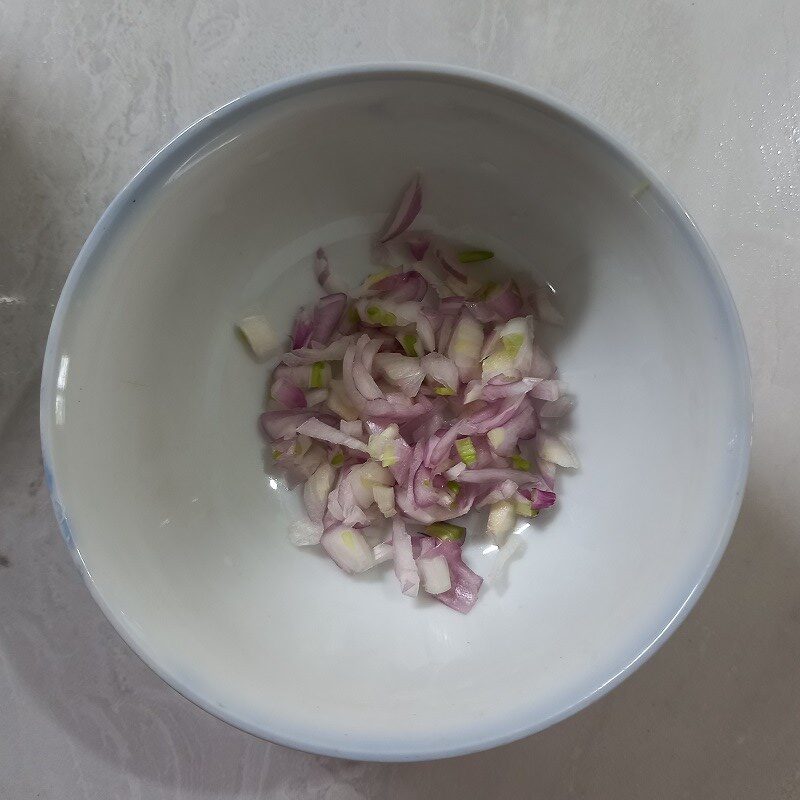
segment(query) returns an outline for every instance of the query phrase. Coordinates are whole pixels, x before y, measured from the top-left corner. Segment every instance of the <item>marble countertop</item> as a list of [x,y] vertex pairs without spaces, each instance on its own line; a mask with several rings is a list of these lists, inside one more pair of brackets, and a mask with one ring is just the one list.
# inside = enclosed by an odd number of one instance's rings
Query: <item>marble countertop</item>
[[[0,10],[0,799],[219,798],[549,798],[800,798],[800,490],[800,421],[795,412],[800,388],[800,7],[796,0],[569,0],[409,0],[404,3],[357,0],[60,0],[6,0]],[[248,736],[205,714],[166,686],[124,645],[89,596],[58,535],[42,476],[38,432],[38,384],[45,339],[57,296],[78,249],[107,203],[144,160],[190,121],[246,90],[281,77],[333,64],[381,60],[422,60],[466,65],[492,71],[554,94],[599,121],[636,149],[670,184],[692,212],[721,262],[742,317],[753,367],[756,427],[748,489],[732,542],[710,586],[683,626],[650,662],[602,701],[541,734],[489,752],[442,762],[402,765],[353,763],[302,754]]]

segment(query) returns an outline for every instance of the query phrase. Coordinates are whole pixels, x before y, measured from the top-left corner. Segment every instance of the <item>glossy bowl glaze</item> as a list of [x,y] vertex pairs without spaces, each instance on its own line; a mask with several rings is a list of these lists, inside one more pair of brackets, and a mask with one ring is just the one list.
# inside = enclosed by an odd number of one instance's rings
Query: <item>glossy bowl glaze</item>
[[[341,69],[274,85],[242,97],[191,126],[150,161],[108,208],[77,259],[56,310],[45,359],[41,411],[44,458],[60,528],[95,598],[123,638],[167,682],[208,711],[253,734],[304,750],[355,758],[398,760],[433,758],[479,750],[535,732],[587,705],[631,673],[674,630],[702,591],[725,548],[740,504],[748,459],[751,417],[747,358],[738,318],[718,266],[687,215],[653,174],[606,134],[559,103],[498,79],[450,68],[376,66]],[[547,343],[579,404],[569,427],[584,468],[562,479],[559,506],[527,532],[525,551],[511,563],[508,585],[486,589],[473,612],[464,617],[438,604],[402,597],[390,569],[351,578],[316,552],[291,547],[284,530],[300,506],[266,471],[256,421],[263,404],[266,370],[252,361],[233,333],[236,319],[263,310],[285,331],[296,308],[315,294],[310,253],[324,243],[337,269],[351,279],[367,270],[367,245],[414,169],[425,177],[425,226],[496,249],[511,265],[555,286],[568,325]],[[485,563],[477,536],[467,556],[480,571]]]

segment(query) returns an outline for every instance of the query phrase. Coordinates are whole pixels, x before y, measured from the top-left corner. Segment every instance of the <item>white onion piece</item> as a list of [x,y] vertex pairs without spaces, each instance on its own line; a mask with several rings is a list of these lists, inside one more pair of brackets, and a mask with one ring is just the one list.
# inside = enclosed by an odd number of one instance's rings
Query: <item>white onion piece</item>
[[506,438],[506,432],[503,427],[499,427],[490,430],[487,434],[487,438],[493,449],[498,450],[503,444]]
[[444,473],[447,478],[451,480],[457,479],[466,468],[466,464],[459,462],[445,471]]
[[402,393],[408,397],[415,397],[418,393],[424,377],[424,373],[420,365],[420,359],[399,354],[391,353],[382,353],[375,356],[374,361],[375,368],[384,375],[393,384],[399,388]]
[[266,317],[261,314],[244,318],[237,325],[256,358],[260,360],[264,360],[277,351],[280,346],[280,340],[272,328]]
[[315,523],[322,523],[329,495],[335,479],[335,470],[329,463],[322,463],[309,478],[303,489],[303,498],[310,520]]
[[424,350],[430,352],[435,349],[435,332],[432,320],[429,315],[424,312],[420,312],[416,323],[417,333],[420,341]]
[[289,526],[288,531],[290,542],[296,546],[309,546],[319,544],[323,533],[323,527],[320,523],[315,523],[309,520],[299,520],[292,522]]
[[454,393],[459,389],[459,371],[455,362],[451,359],[434,352],[427,355],[422,358],[420,363],[425,375],[435,386],[450,390]]
[[359,416],[358,412],[351,403],[341,380],[333,379],[330,383],[330,388],[327,403],[329,409],[334,413],[346,421],[357,421]]
[[360,573],[372,567],[375,563],[372,549],[367,543],[363,535],[355,529],[346,527],[338,527],[323,534],[320,541],[325,550],[342,570],[349,573]]
[[393,484],[393,479],[389,470],[376,462],[371,460],[359,466],[362,481],[370,487],[378,485],[385,486],[389,486]]
[[361,396],[359,399],[373,400],[381,398],[384,396],[382,391],[368,371],[363,363],[354,363],[352,367],[352,376],[357,393]]
[[463,402],[468,404],[476,400],[480,399],[483,390],[484,384],[481,380],[476,379],[469,382],[465,388]]
[[365,511],[372,504],[374,500],[372,488],[364,479],[360,466],[355,466],[349,472],[348,479],[355,504]]
[[362,451],[367,451],[366,445],[353,437],[349,436],[313,417],[298,427],[298,433],[317,439],[335,444],[342,445],[351,449]]
[[396,513],[394,488],[390,486],[374,485],[372,489],[374,499],[383,516],[387,518],[394,516]]
[[546,461],[563,467],[576,469],[580,467],[580,463],[574,450],[570,444],[562,437],[540,431],[535,438],[538,443],[538,451],[540,458]]
[[416,597],[419,589],[419,574],[413,555],[412,541],[404,523],[397,515],[393,520],[393,530],[392,541],[394,552],[394,570],[400,584],[402,593],[408,596]]
[[417,563],[422,580],[424,590],[433,596],[450,590],[451,586],[451,579],[447,561],[444,556],[438,555],[431,557],[424,557],[417,560]]
[[491,354],[483,360],[481,377],[482,383],[477,381],[473,382],[477,384],[477,393],[473,385],[469,394],[470,401],[479,397],[483,385],[493,378],[500,376],[506,376],[510,378],[517,377],[519,374],[515,367],[515,359],[501,348],[499,351]]
[[340,422],[340,430],[347,435],[357,438],[361,437],[363,434],[363,425],[360,420],[348,421],[343,418]]
[[505,540],[508,534],[513,528],[516,521],[516,515],[513,502],[506,500],[501,500],[491,505],[487,526],[487,532],[497,544],[502,544]]
[[366,509],[374,502],[373,487],[378,486],[387,486],[392,484],[393,480],[389,471],[374,461],[369,461],[363,464],[354,466],[350,469],[347,479],[356,504],[362,509]]
[[306,392],[305,395],[306,403],[309,407],[318,405],[325,402],[328,398],[330,392],[326,389],[314,389]]
[[296,366],[304,364],[312,364],[319,361],[327,362],[330,361],[341,361],[350,343],[354,340],[355,336],[345,336],[336,340],[324,348],[314,348],[306,347],[293,350],[282,357],[282,362],[289,366]]
[[504,375],[513,378],[529,375],[533,359],[533,339],[534,321],[532,316],[513,318],[497,329],[497,343],[492,353],[482,361],[482,380],[486,382],[495,376]]
[[474,377],[478,368],[479,358],[484,339],[482,326],[469,313],[463,313],[453,331],[447,351],[447,355],[456,365],[462,380],[467,381]]
[[399,435],[399,427],[393,422],[380,433],[370,435],[367,447],[367,451],[371,457],[386,467],[391,467],[396,463],[398,455],[395,445],[395,441]]

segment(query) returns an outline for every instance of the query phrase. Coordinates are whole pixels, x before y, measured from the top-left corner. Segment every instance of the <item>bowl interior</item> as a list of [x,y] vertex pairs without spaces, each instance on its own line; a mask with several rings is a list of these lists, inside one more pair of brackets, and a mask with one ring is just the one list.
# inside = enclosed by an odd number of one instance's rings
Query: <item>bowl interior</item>
[[[512,90],[453,75],[370,71],[292,84],[233,105],[197,126],[158,157],[117,200],[82,253],[58,310],[43,379],[44,447],[66,533],[103,608],[133,647],[171,683],[211,711],[253,732],[306,749],[360,757],[414,758],[468,751],[513,738],[559,718],[616,682],[671,628],[718,560],[738,508],[748,444],[746,364],[735,314],[720,278],[690,225],[648,175],[595,133],[553,106]],[[314,550],[293,548],[284,532],[300,504],[264,471],[264,444],[256,430],[267,374],[234,337],[234,322],[249,313],[267,313],[282,333],[299,305],[317,295],[309,255],[326,244],[336,271],[354,281],[367,271],[369,242],[414,169],[425,177],[425,215],[420,224],[496,250],[509,264],[555,286],[568,325],[547,342],[579,404],[569,425],[584,468],[560,479],[560,504],[527,530],[525,551],[511,563],[508,584],[488,590],[469,616],[401,595],[389,566],[352,579]],[[488,560],[478,536],[468,555],[480,570]]]

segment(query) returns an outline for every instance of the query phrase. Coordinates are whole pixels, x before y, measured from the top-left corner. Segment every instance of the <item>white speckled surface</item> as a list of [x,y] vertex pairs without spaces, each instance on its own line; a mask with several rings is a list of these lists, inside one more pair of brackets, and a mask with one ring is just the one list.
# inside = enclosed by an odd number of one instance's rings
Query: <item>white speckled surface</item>
[[[38,0],[9,0],[0,6],[0,566],[0,799],[9,798],[325,798],[586,797],[788,798],[800,796],[800,536],[800,494],[796,490],[800,427],[794,413],[800,382],[800,242],[800,61],[796,58],[800,5],[788,0],[652,0],[517,1],[306,2],[69,0],[53,6]],[[753,364],[756,428],[749,486],[731,546],[706,593],[681,629],[647,665],[604,700],[540,735],[487,753],[431,764],[383,766],[312,757],[258,741],[201,712],[166,686],[126,648],[91,600],[60,541],[42,477],[38,440],[38,379],[44,343],[54,303],[75,254],[103,208],[144,159],[188,122],[244,90],[285,75],[337,63],[380,59],[444,61],[492,70],[558,95],[620,135],[663,175],[689,207],[718,255],[741,312]]]

